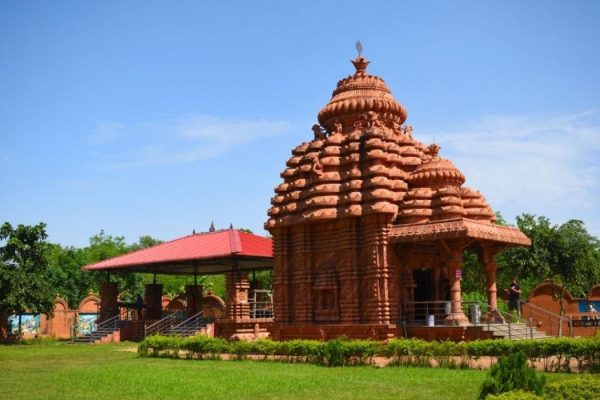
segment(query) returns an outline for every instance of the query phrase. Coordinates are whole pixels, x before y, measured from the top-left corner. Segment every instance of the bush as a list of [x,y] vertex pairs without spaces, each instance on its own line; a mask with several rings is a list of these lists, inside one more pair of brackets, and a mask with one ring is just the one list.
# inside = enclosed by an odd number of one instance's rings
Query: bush
[[496,395],[492,394],[487,396],[485,400],[544,400],[544,398],[530,392],[519,390],[517,391],[513,391],[501,393]]
[[600,398],[600,379],[588,376],[582,376],[575,379],[572,379],[551,383],[547,385],[545,399],[550,400],[594,400]]
[[525,354],[520,351],[499,359],[498,363],[492,366],[486,379],[484,380],[480,394],[479,399],[485,399],[488,394],[497,394],[517,390],[522,390],[532,392],[538,395],[542,394],[545,383],[545,378],[537,374],[527,363],[527,358]]
[[477,359],[484,356],[497,357],[522,351],[532,361],[541,360],[546,371],[569,371],[569,361],[576,359],[580,371],[598,372],[600,363],[600,336],[589,338],[554,338],[550,339],[514,341],[508,340],[485,340],[457,343],[449,341],[431,342],[418,339],[392,339],[385,343],[368,340],[353,340],[337,339],[327,342],[312,340],[294,340],[281,342],[265,339],[249,342],[241,341],[231,342],[221,338],[212,338],[204,336],[185,337],[150,336],[140,343],[138,351],[141,356],[168,357],[178,358],[182,349],[188,358],[219,358],[221,354],[231,354],[236,359],[244,359],[251,355],[260,355],[265,359],[274,355],[287,362],[301,362],[332,366],[366,364],[372,363],[373,356],[384,356],[390,358],[390,365],[431,366],[434,359],[438,366],[447,368],[466,367],[471,359]]

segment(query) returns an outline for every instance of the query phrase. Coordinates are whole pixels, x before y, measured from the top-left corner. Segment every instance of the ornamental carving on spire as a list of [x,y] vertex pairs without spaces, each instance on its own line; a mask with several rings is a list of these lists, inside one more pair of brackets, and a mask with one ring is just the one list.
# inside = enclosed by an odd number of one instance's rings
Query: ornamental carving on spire
[[466,177],[448,160],[440,157],[440,146],[436,144],[427,145],[415,139],[411,125],[404,125],[407,115],[405,108],[395,100],[382,78],[366,73],[369,62],[360,54],[353,62],[355,73],[339,81],[329,102],[318,114],[319,123],[313,126],[313,139],[295,148],[282,174],[283,182],[276,188],[266,229],[351,217],[379,214],[386,214],[399,224],[441,220],[462,217],[490,222],[495,221],[495,214],[479,192],[462,186]]

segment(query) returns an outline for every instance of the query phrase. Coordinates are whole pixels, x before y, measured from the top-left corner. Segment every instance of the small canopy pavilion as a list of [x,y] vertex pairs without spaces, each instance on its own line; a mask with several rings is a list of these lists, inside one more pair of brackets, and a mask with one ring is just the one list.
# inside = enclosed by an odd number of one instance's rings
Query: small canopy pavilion
[[[160,244],[83,267],[86,271],[127,272],[141,272],[158,274],[195,275],[225,274],[227,293],[225,320],[242,323],[249,320],[248,292],[250,285],[247,276],[249,271],[266,270],[272,269],[272,241],[268,238],[244,232],[231,229],[194,234]],[[144,315],[146,322],[162,319],[162,285],[155,283],[145,285],[144,302],[146,309]],[[117,298],[118,292],[117,284],[108,280],[100,287],[100,320],[111,318],[119,313]],[[195,283],[186,287],[187,312],[189,316],[197,314],[201,308],[202,286]]]

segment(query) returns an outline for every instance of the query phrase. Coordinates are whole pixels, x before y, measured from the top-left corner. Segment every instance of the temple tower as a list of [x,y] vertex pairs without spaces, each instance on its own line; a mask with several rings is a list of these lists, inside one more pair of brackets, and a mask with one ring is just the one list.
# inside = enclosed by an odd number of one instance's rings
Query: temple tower
[[[410,318],[415,309],[415,299],[423,296],[423,281],[428,285],[428,300],[443,300],[442,282],[448,282],[452,308],[446,318],[448,324],[463,325],[468,322],[461,309],[460,273],[463,249],[475,245],[489,265],[486,270],[495,272],[493,257],[502,246],[490,247],[487,242],[499,241],[505,244],[528,244],[528,238],[513,228],[500,229],[494,224],[495,214],[480,193],[462,186],[466,178],[451,162],[439,156],[439,145],[424,145],[413,137],[412,127],[404,124],[408,113],[394,98],[384,80],[366,72],[369,62],[359,55],[353,62],[355,73],[339,81],[330,101],[318,114],[319,123],[313,126],[313,139],[294,148],[281,177],[284,182],[276,187],[266,227],[273,236],[274,246],[273,284],[275,321],[274,336],[284,338],[344,334],[348,336],[382,338],[395,335],[397,321]],[[460,223],[476,224],[486,236],[477,241],[467,235]],[[437,225],[450,222],[449,236],[435,235]],[[489,282],[490,293],[495,298],[495,282]]]

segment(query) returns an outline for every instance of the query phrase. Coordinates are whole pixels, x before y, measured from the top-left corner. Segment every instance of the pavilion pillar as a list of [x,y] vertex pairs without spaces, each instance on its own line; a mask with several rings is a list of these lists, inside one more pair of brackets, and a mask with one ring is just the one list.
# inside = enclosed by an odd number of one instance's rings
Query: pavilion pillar
[[497,270],[496,253],[492,248],[485,246],[480,254],[480,261],[483,265],[486,275],[486,281],[488,304],[488,312],[486,316],[484,316],[483,320],[489,322],[504,322],[504,319],[497,310],[497,295],[496,274]]
[[235,271],[225,273],[226,288],[227,292],[226,319],[238,322],[249,320],[250,312],[248,298],[248,293],[250,285],[246,272]]
[[146,308],[146,312],[144,314],[144,319],[149,320],[158,320],[162,318],[162,306],[163,284],[146,284],[144,294],[144,304]]
[[118,302],[118,286],[116,282],[111,282],[107,281],[100,284],[100,310],[99,321],[103,321],[109,319],[113,317],[119,313]]
[[186,285],[185,289],[186,297],[186,314],[188,318],[189,318],[197,314],[202,310],[203,294],[203,285],[194,284],[192,285]]
[[452,325],[464,326],[469,324],[468,318],[467,318],[462,310],[462,295],[460,279],[457,275],[457,271],[461,269],[462,263],[462,249],[456,252],[446,259],[446,263],[448,268],[448,276],[450,288],[451,300],[451,313],[446,318],[447,324]]

